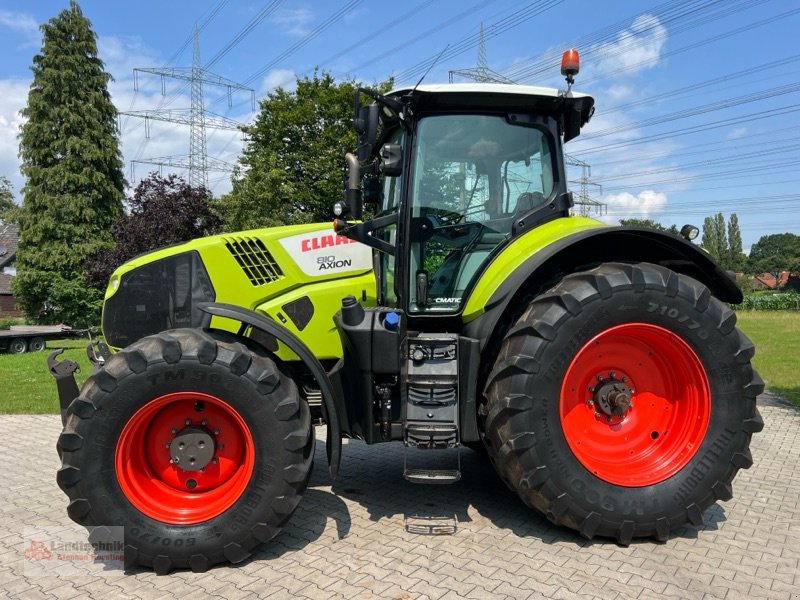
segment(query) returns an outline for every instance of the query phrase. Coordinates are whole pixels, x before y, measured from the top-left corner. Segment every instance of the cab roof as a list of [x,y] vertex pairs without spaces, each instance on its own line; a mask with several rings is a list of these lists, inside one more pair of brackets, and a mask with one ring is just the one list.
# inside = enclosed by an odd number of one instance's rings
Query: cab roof
[[529,111],[542,112],[553,116],[563,123],[566,116],[577,123],[579,129],[568,128],[574,135],[565,136],[565,141],[576,135],[578,130],[588,122],[594,112],[594,99],[587,94],[571,91],[567,92],[552,88],[535,86],[489,83],[458,83],[454,84],[423,84],[416,87],[400,87],[386,94],[410,103],[415,110],[435,112],[451,110],[478,110]]

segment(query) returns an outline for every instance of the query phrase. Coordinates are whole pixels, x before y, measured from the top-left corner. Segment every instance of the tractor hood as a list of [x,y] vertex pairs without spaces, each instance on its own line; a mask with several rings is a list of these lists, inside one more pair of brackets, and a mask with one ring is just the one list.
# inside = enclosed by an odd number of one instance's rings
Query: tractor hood
[[211,236],[157,250],[130,260],[114,272],[107,287],[103,312],[103,331],[109,344],[118,348],[126,346],[142,337],[172,328],[201,326],[204,317],[197,304],[210,301],[226,302],[261,312],[270,316],[304,338],[313,330],[313,337],[326,347],[318,356],[338,355],[338,337],[329,333],[333,331],[332,317],[343,295],[354,294],[367,304],[374,304],[375,289],[371,250],[366,246],[335,234],[329,222],[314,224],[262,229]]

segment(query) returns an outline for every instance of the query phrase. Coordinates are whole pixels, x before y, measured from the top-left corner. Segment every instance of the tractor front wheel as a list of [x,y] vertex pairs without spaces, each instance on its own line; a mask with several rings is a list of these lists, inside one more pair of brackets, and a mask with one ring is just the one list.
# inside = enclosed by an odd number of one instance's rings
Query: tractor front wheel
[[588,271],[567,276],[551,290],[533,300],[504,341],[487,385],[485,429],[488,451],[500,475],[528,505],[544,513],[551,521],[576,529],[585,537],[606,536],[628,545],[635,536],[666,540],[670,532],[686,523],[703,524],[702,512],[715,501],[731,499],[731,481],[738,470],[751,466],[750,435],[764,427],[754,402],[764,385],[752,367],[753,345],[735,327],[735,314],[695,280],[656,265],[608,263]]
[[88,378],[79,397],[68,407],[66,425],[57,445],[63,459],[57,482],[69,498],[68,515],[86,527],[124,526],[125,568],[142,565],[164,574],[177,567],[203,571],[222,561],[239,562],[247,558],[256,546],[274,537],[296,508],[310,477],[314,440],[308,405],[300,400],[297,387],[262,349],[223,332],[182,329],[147,337],[111,357],[102,370]]

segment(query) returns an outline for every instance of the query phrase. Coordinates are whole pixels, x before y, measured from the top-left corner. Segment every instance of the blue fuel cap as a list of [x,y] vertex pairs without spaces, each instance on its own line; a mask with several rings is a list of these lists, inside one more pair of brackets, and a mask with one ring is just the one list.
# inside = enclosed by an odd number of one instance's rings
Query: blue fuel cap
[[389,312],[385,314],[384,321],[384,325],[386,329],[392,331],[397,330],[399,324],[400,318],[399,314],[395,312]]

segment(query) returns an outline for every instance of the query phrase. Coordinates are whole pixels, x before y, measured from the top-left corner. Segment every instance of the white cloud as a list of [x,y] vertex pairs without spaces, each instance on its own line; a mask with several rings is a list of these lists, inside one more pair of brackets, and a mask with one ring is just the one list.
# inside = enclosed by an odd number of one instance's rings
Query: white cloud
[[726,137],[727,140],[734,140],[744,138],[748,133],[748,129],[745,127],[738,127],[731,129],[728,133]]
[[639,96],[640,92],[639,86],[635,86],[628,83],[615,83],[608,87],[602,97],[603,103],[609,106],[631,101]]
[[4,10],[0,10],[0,26],[21,33],[26,39],[24,46],[31,46],[38,47],[41,43],[41,35],[39,29],[39,24],[31,14]]
[[289,91],[294,90],[296,85],[296,74],[291,69],[273,69],[265,77],[261,86],[261,93],[262,95],[279,87]]
[[19,198],[19,192],[23,184],[23,179],[19,170],[18,147],[19,142],[18,136],[23,119],[19,112],[26,104],[30,80],[14,79],[0,80],[0,175],[8,177],[14,187],[15,193]]
[[636,195],[626,192],[604,196],[601,200],[608,205],[608,214],[601,220],[616,224],[619,220],[629,218],[652,219],[664,212],[667,206],[667,198],[666,194],[652,190],[643,190]]
[[657,63],[667,39],[667,30],[660,22],[657,17],[650,15],[641,15],[635,19],[630,28],[619,33],[615,41],[597,45],[591,48],[590,53],[597,65],[597,70],[603,73],[616,73],[622,71],[630,74],[653,66]]
[[310,10],[306,8],[294,8],[290,9],[284,9],[277,12],[271,19],[275,23],[281,27],[288,35],[301,36],[307,35],[310,31],[309,26],[314,17],[314,13]]

